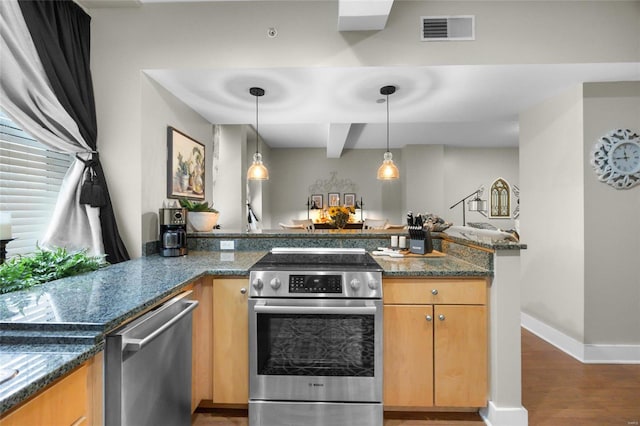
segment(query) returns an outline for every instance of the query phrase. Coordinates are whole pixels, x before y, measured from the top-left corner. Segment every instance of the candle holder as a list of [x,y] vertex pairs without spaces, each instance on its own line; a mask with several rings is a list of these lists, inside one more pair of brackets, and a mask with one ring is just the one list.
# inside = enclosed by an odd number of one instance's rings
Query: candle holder
[[356,200],[354,208],[356,210],[358,210],[359,208],[360,212],[361,220],[359,221],[363,222],[363,207],[364,205],[362,197],[361,197],[359,202]]
[[9,239],[4,239],[0,240],[0,264],[4,264],[6,257],[7,252],[6,249],[6,245],[10,242],[14,240],[15,240],[15,238],[11,238]]

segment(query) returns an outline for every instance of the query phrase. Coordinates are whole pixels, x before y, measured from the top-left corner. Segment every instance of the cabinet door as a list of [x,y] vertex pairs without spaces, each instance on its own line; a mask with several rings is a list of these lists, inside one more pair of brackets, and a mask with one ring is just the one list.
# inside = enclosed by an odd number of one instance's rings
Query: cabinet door
[[478,407],[486,405],[487,395],[487,337],[486,306],[466,305],[435,305],[434,310],[434,343],[435,405],[449,407]]
[[0,426],[16,426],[37,425],[64,426],[88,424],[89,401],[88,394],[88,368],[85,364],[8,415],[0,420]]
[[212,313],[213,296],[212,287],[212,278],[208,276],[201,278],[194,283],[192,299],[199,301],[198,307],[193,311],[192,360],[192,412],[202,400],[212,400],[212,368],[213,364],[212,359],[212,326],[213,322]]
[[384,348],[383,362],[384,366],[384,407],[429,407],[433,405],[433,320],[427,320],[427,316],[433,317],[433,307],[429,305],[385,305],[383,313],[384,328],[383,332]]
[[221,404],[248,404],[248,283],[248,278],[216,279],[213,282],[213,402]]

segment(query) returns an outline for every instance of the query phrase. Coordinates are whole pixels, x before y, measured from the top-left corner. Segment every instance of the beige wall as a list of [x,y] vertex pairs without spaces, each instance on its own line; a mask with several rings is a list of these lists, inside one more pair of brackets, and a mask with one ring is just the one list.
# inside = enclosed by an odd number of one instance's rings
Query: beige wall
[[528,247],[522,254],[522,311],[585,344],[619,345],[640,343],[640,277],[637,266],[640,255],[640,224],[638,213],[640,206],[640,186],[625,190],[618,190],[598,181],[590,163],[591,152],[597,140],[612,129],[628,128],[640,133],[640,83],[591,83],[576,87],[521,114],[520,163],[520,177],[522,184],[521,234]]
[[522,113],[520,117],[520,165],[521,205],[520,226],[522,239],[529,247],[521,253],[522,279],[522,311],[582,342],[584,335],[584,203],[582,111],[582,87],[575,87]]
[[[173,127],[205,145],[206,160],[205,185],[206,192],[205,197],[209,202],[212,198],[212,175],[211,171],[213,142],[212,135],[212,125],[155,82],[142,73],[141,77],[141,140],[140,149],[142,160],[140,166],[136,167],[141,188],[140,195],[140,206],[142,243],[158,240],[159,227],[158,220],[158,210],[167,198],[167,126]],[[128,154],[119,155],[123,163],[129,163]],[[136,224],[127,223],[132,226]]]
[[640,186],[625,190],[617,190],[606,184],[599,182],[590,164],[590,155],[596,141],[610,131],[621,128],[633,130],[636,134],[640,134],[640,82],[584,84],[584,199],[585,221],[584,226],[585,244],[585,343],[612,344],[640,344],[640,270],[638,266],[640,258]]
[[[384,150],[346,150],[340,159],[326,159],[324,149],[272,149],[269,166],[271,178],[267,183],[271,201],[272,227],[277,227],[279,222],[290,223],[291,219],[306,219],[306,198],[311,195],[309,187],[319,180],[330,179],[334,170],[338,180],[349,180],[357,186],[356,192],[358,200],[362,197],[365,204],[364,217],[388,219],[392,223],[405,223],[408,209],[416,213],[434,213],[457,224],[462,224],[462,206],[449,210],[450,206],[482,185],[488,188],[496,178],[502,177],[512,184],[518,184],[518,148],[453,148],[440,145],[410,145],[400,150],[393,150],[394,158],[400,170],[401,178],[394,182],[384,182],[376,180],[376,172],[382,161]],[[491,220],[475,212],[467,212],[467,221],[489,222],[498,227],[507,229],[513,227],[513,219]],[[323,194],[326,204],[327,196],[326,190]],[[486,191],[483,198],[487,198]]]
[[[143,191],[161,192],[164,185],[164,174],[150,176],[143,189],[141,173],[145,155],[166,142],[143,136],[143,97],[145,92],[141,70],[158,68],[370,66],[403,64],[407,65],[616,62],[637,61],[639,56],[638,43],[640,31],[637,21],[640,2],[429,2],[395,1],[385,30],[377,32],[355,32],[341,33],[337,31],[337,2],[229,2],[189,3],[177,5],[150,4],[135,8],[92,9],[92,67],[98,122],[98,143],[110,188],[119,227],[128,250],[135,257],[140,255],[143,240],[142,217],[156,201],[150,198],[143,210],[141,200]],[[422,14],[476,14],[477,40],[473,42],[447,43],[425,43],[419,41],[419,19]],[[276,25],[279,35],[274,39],[267,38],[266,30]],[[147,235],[152,226],[144,225]]]
[[[462,209],[459,205],[449,211],[449,207],[464,197],[468,195],[482,185],[486,188],[481,198],[490,204],[489,193],[491,186],[496,179],[502,178],[512,187],[511,198],[511,211],[512,215],[518,200],[513,191],[513,185],[520,186],[519,172],[519,150],[515,148],[471,148],[445,147],[443,162],[443,181],[444,207],[443,212],[447,212],[444,217],[458,224],[462,224]],[[477,212],[466,211],[466,222],[488,222],[500,229],[512,229],[516,226],[513,218],[490,219]]]
[[[386,182],[376,180],[377,169],[382,162],[384,150],[346,150],[340,159],[326,158],[326,149],[271,149],[270,178],[268,185],[271,202],[272,226],[277,227],[279,223],[290,223],[292,219],[307,219],[306,199],[317,191],[310,191],[310,187],[318,181],[331,180],[331,172],[336,172],[336,180],[352,182],[354,190],[345,190],[348,186],[339,186],[331,189],[332,192],[355,192],[359,201],[361,196],[365,204],[364,217],[375,218],[385,218],[394,223],[400,223],[405,212],[401,200],[404,177],[401,169],[401,180]],[[392,150],[396,162],[400,161],[400,151]],[[323,191],[324,201],[327,204],[327,191]]]

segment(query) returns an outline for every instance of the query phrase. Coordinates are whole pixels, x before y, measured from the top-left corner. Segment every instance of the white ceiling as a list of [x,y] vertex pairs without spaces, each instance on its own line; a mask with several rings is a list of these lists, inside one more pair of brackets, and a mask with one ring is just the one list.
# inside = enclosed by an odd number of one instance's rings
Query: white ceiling
[[383,85],[397,85],[397,92],[389,97],[390,119],[390,148],[399,148],[408,144],[439,144],[472,147],[501,147],[518,145],[518,114],[545,99],[582,82],[622,81],[640,81],[640,63],[620,63],[616,64],[512,65],[400,67],[224,69],[189,70],[145,70],[148,75],[213,124],[255,124],[255,97],[248,92],[253,85],[265,89],[265,95],[259,99],[259,129],[262,139],[272,148],[311,147],[326,148],[332,158],[344,149],[384,148],[386,143],[386,106],[379,91]]

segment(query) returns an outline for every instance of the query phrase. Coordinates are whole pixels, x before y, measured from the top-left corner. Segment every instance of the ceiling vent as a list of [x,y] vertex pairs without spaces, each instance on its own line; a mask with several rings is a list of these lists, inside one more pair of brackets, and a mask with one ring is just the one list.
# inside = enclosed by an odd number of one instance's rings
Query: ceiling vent
[[461,16],[421,16],[422,28],[422,41],[450,41],[475,40],[475,16],[471,15],[465,15]]

